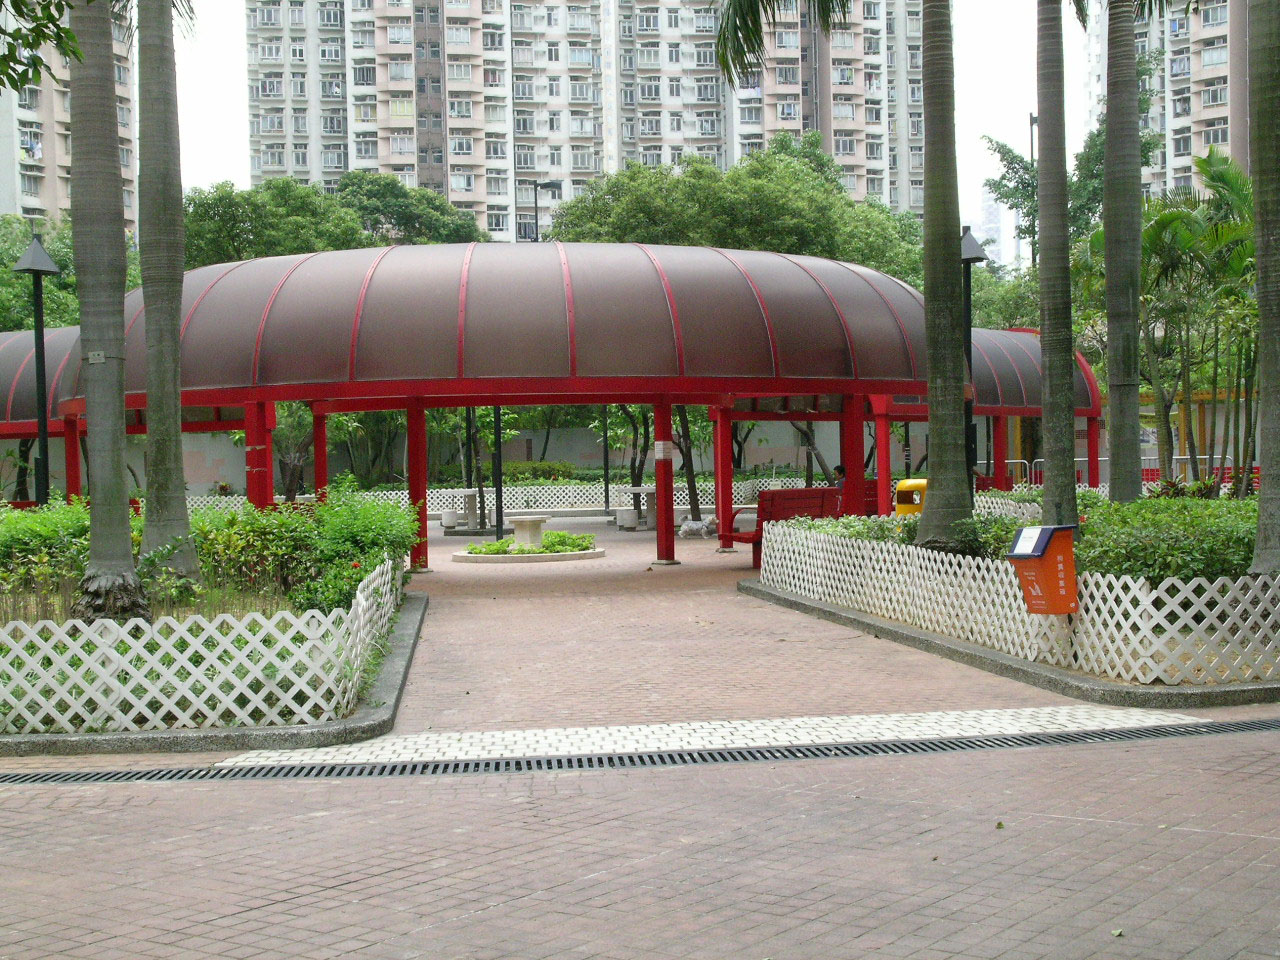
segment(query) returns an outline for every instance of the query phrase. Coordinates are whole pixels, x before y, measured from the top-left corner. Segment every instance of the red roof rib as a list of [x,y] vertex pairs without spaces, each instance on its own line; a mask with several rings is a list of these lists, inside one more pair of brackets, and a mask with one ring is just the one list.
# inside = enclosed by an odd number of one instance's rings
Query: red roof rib
[[755,281],[739,260],[720,248],[712,248],[734,264],[750,285],[760,309],[765,325],[770,348],[774,377],[779,376],[779,355],[774,328],[763,296]]
[[828,286],[815,274],[791,255],[779,254],[777,255],[789,261],[801,269],[815,281],[827,297],[840,320],[849,352],[851,374],[854,379],[859,377],[857,358],[850,326],[844,312],[836,300]]
[[349,353],[349,381],[355,381],[356,361],[358,338],[363,309],[367,293],[375,272],[383,260],[396,246],[392,245],[383,250],[374,260],[367,271],[360,290],[353,316]]
[[574,300],[571,274],[565,248],[562,242],[555,241],[561,265],[564,285],[569,353],[570,377],[577,377],[577,353]]
[[643,251],[652,263],[661,281],[668,307],[672,325],[674,342],[676,350],[678,375],[684,376],[686,371],[685,362],[685,354],[682,330],[677,307],[668,277],[654,253],[643,243],[634,244]]
[[252,365],[251,384],[257,387],[261,345],[270,312],[279,293],[288,280],[298,268],[317,255],[317,253],[311,253],[303,257],[291,266],[275,286],[265,305],[256,338]]
[[457,377],[461,380],[465,375],[464,366],[465,326],[467,291],[470,265],[476,242],[470,242],[467,247],[464,255],[459,286],[458,326],[457,335]]

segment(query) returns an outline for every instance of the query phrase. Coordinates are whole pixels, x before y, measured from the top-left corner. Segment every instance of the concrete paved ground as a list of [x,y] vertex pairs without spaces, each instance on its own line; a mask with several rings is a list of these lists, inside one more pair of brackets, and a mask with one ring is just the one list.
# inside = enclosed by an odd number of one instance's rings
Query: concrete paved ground
[[[0,958],[70,957],[791,958],[1255,958],[1280,956],[1280,735],[1256,733],[1118,744],[603,772],[314,781],[253,781],[0,787]],[[396,734],[1004,709],[1058,710],[1072,701],[740,596],[731,587],[749,569],[749,554],[717,555],[710,543],[680,541],[681,567],[648,569],[652,538],[608,533],[608,559],[579,564],[486,568],[446,562],[457,541],[432,540],[434,572],[414,581],[433,598]],[[0,770],[189,765],[192,757],[2,759]],[[1274,706],[1193,712],[1212,717],[1276,715]]]

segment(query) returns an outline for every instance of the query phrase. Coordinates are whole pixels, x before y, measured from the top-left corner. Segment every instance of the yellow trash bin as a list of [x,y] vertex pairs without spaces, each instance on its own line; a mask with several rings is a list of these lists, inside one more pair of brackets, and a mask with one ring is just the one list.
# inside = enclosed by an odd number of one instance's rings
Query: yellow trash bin
[[895,497],[896,515],[903,515],[918,514],[922,511],[927,489],[927,479],[921,478],[919,479],[905,479],[900,481],[896,488]]

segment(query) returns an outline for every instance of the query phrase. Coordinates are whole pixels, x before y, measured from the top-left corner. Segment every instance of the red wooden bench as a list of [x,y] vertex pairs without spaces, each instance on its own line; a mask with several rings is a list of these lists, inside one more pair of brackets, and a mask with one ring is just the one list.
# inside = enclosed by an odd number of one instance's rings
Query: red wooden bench
[[734,531],[737,514],[748,508],[740,508],[731,515],[728,526],[728,538],[733,542],[752,544],[753,567],[758,569],[761,565],[762,539],[764,523],[798,517],[836,517],[841,515],[841,490],[833,487],[761,490],[758,497],[756,526],[753,530],[741,532]]

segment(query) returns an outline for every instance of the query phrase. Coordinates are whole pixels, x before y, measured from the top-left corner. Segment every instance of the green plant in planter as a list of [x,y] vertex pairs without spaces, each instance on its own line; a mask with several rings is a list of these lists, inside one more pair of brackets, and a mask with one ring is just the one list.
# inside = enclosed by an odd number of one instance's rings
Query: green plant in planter
[[500,540],[468,544],[466,553],[473,555],[509,555],[548,554],[582,552],[593,549],[595,534],[572,534],[560,531],[544,531],[541,545],[535,546],[515,543],[513,537],[505,537]]

